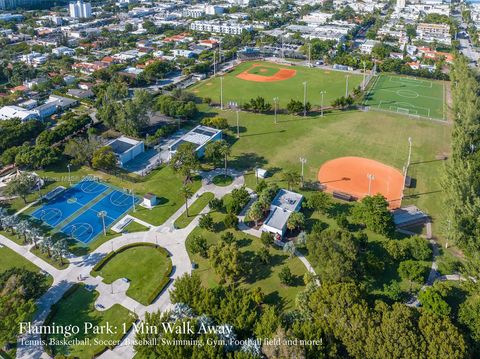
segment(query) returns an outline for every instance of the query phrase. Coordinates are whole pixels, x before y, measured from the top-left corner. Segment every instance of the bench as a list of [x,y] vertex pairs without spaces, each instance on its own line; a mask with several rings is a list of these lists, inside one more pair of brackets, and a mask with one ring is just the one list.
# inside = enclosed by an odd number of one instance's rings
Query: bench
[[351,195],[347,193],[334,191],[332,195],[333,195],[334,198],[350,202],[355,200],[355,198]]

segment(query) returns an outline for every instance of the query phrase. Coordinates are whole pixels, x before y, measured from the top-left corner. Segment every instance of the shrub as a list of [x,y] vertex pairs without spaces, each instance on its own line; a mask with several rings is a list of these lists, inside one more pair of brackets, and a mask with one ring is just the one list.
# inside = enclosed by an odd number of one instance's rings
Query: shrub
[[226,228],[236,228],[238,224],[239,221],[237,216],[236,215],[232,213],[228,213],[225,218],[224,221]]
[[206,214],[205,214],[200,217],[198,226],[203,229],[210,230],[208,231],[213,231],[214,227],[214,224],[212,216],[208,213]]
[[229,244],[235,242],[235,238],[232,232],[227,232],[223,234],[222,233],[221,240]]
[[210,209],[214,211],[222,211],[224,207],[224,204],[222,200],[217,198],[212,198],[214,199],[210,200],[209,205]]
[[192,239],[190,243],[190,248],[193,254],[197,254],[198,253],[201,257],[206,258],[208,257],[208,251],[209,247],[207,243],[207,241],[204,237],[199,235],[195,235]]
[[294,278],[293,273],[292,275],[290,268],[287,266],[283,266],[279,274],[279,278],[281,283],[285,285],[289,286],[293,284]]

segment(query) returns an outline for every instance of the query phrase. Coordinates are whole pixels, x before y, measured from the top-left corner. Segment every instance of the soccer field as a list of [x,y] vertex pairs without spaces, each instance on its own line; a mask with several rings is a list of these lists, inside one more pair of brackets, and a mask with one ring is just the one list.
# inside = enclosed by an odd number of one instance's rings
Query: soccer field
[[442,120],[446,119],[444,108],[444,86],[443,82],[424,79],[419,79],[411,77],[405,77],[389,75],[381,75],[373,80],[371,89],[367,93],[364,104],[372,108],[404,114]]
[[[223,77],[223,102],[226,107],[231,101],[241,105],[252,98],[259,96],[263,97],[268,102],[273,103],[273,97],[279,97],[279,107],[284,107],[292,99],[303,101],[304,91],[304,82],[306,82],[306,99],[313,105],[321,105],[321,91],[327,91],[324,95],[324,106],[330,105],[333,100],[345,94],[348,74],[348,88],[349,92],[360,85],[363,76],[345,72],[298,66],[289,66],[263,61],[243,62]],[[220,103],[221,91],[221,81],[219,76],[200,82],[188,90],[200,97],[210,97],[214,103]]]

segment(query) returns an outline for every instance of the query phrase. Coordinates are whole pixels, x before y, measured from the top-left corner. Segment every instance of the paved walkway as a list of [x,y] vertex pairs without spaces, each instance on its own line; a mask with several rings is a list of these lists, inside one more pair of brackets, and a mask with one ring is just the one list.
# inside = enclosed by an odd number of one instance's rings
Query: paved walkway
[[[33,263],[53,277],[53,283],[49,290],[37,301],[37,311],[32,321],[33,325],[41,325],[45,320],[53,304],[60,300],[63,295],[74,283],[81,282],[95,288],[99,295],[95,303],[97,310],[107,310],[115,304],[120,304],[129,310],[137,314],[140,320],[144,318],[146,312],[165,311],[171,307],[169,288],[175,279],[192,270],[191,263],[185,244],[186,239],[193,229],[198,226],[200,215],[196,216],[189,225],[182,229],[175,229],[174,222],[185,212],[185,206],[181,206],[162,226],[152,227],[146,232],[126,233],[103,244],[91,253],[80,257],[70,256],[68,259],[70,263],[66,269],[59,270],[30,252],[31,245],[21,246],[0,234],[0,243],[10,248]],[[97,262],[110,252],[132,243],[155,243],[166,249],[171,255],[172,265],[171,282],[152,304],[145,306],[126,295],[129,284],[124,282],[120,279],[110,284],[106,284],[100,276],[92,277],[90,273]],[[227,173],[235,179],[229,186],[220,187],[213,184],[212,180],[216,175],[223,174],[223,168],[206,173],[201,173],[202,179],[202,186],[188,201],[189,206],[205,192],[212,192],[216,198],[221,198],[236,188],[240,187],[245,183],[242,173],[229,169]],[[17,358],[49,358],[41,346],[25,344],[25,341],[40,340],[39,336],[33,334],[29,335],[25,334],[18,338],[17,347]],[[123,338],[121,343],[112,350],[108,350],[99,357],[106,359],[115,358],[131,358],[135,355],[132,344],[135,334],[132,330]],[[306,259],[298,252],[298,257],[305,265],[308,270],[314,273],[313,269]],[[252,233],[246,228],[240,228],[245,231],[258,237],[261,233]],[[200,214],[207,213],[210,207],[206,206]],[[249,204],[253,203],[254,197]],[[245,215],[245,210],[241,215]]]

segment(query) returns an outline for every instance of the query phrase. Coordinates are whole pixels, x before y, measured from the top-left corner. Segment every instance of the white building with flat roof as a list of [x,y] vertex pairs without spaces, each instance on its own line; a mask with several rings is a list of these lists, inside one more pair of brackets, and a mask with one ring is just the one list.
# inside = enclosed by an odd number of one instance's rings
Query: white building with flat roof
[[22,122],[28,120],[37,118],[37,116],[35,112],[26,109],[18,106],[5,106],[1,108],[0,109],[0,120],[5,120],[17,118],[21,120]]
[[168,146],[168,150],[170,151],[170,156],[172,156],[177,150],[179,146],[185,143],[191,143],[195,145],[195,151],[198,157],[203,157],[205,151],[205,147],[208,143],[222,139],[222,130],[217,129],[210,127],[199,125],[178,139]]
[[267,218],[261,227],[261,231],[264,231],[272,233],[278,238],[282,238],[286,232],[288,219],[293,212],[297,212],[300,210],[303,199],[303,195],[290,191],[284,189],[280,189],[270,205],[270,212]]
[[128,162],[132,160],[139,155],[145,151],[144,146],[144,142],[130,138],[125,136],[122,136],[107,143],[107,146],[111,147],[116,157],[117,157],[118,164],[121,168]]

